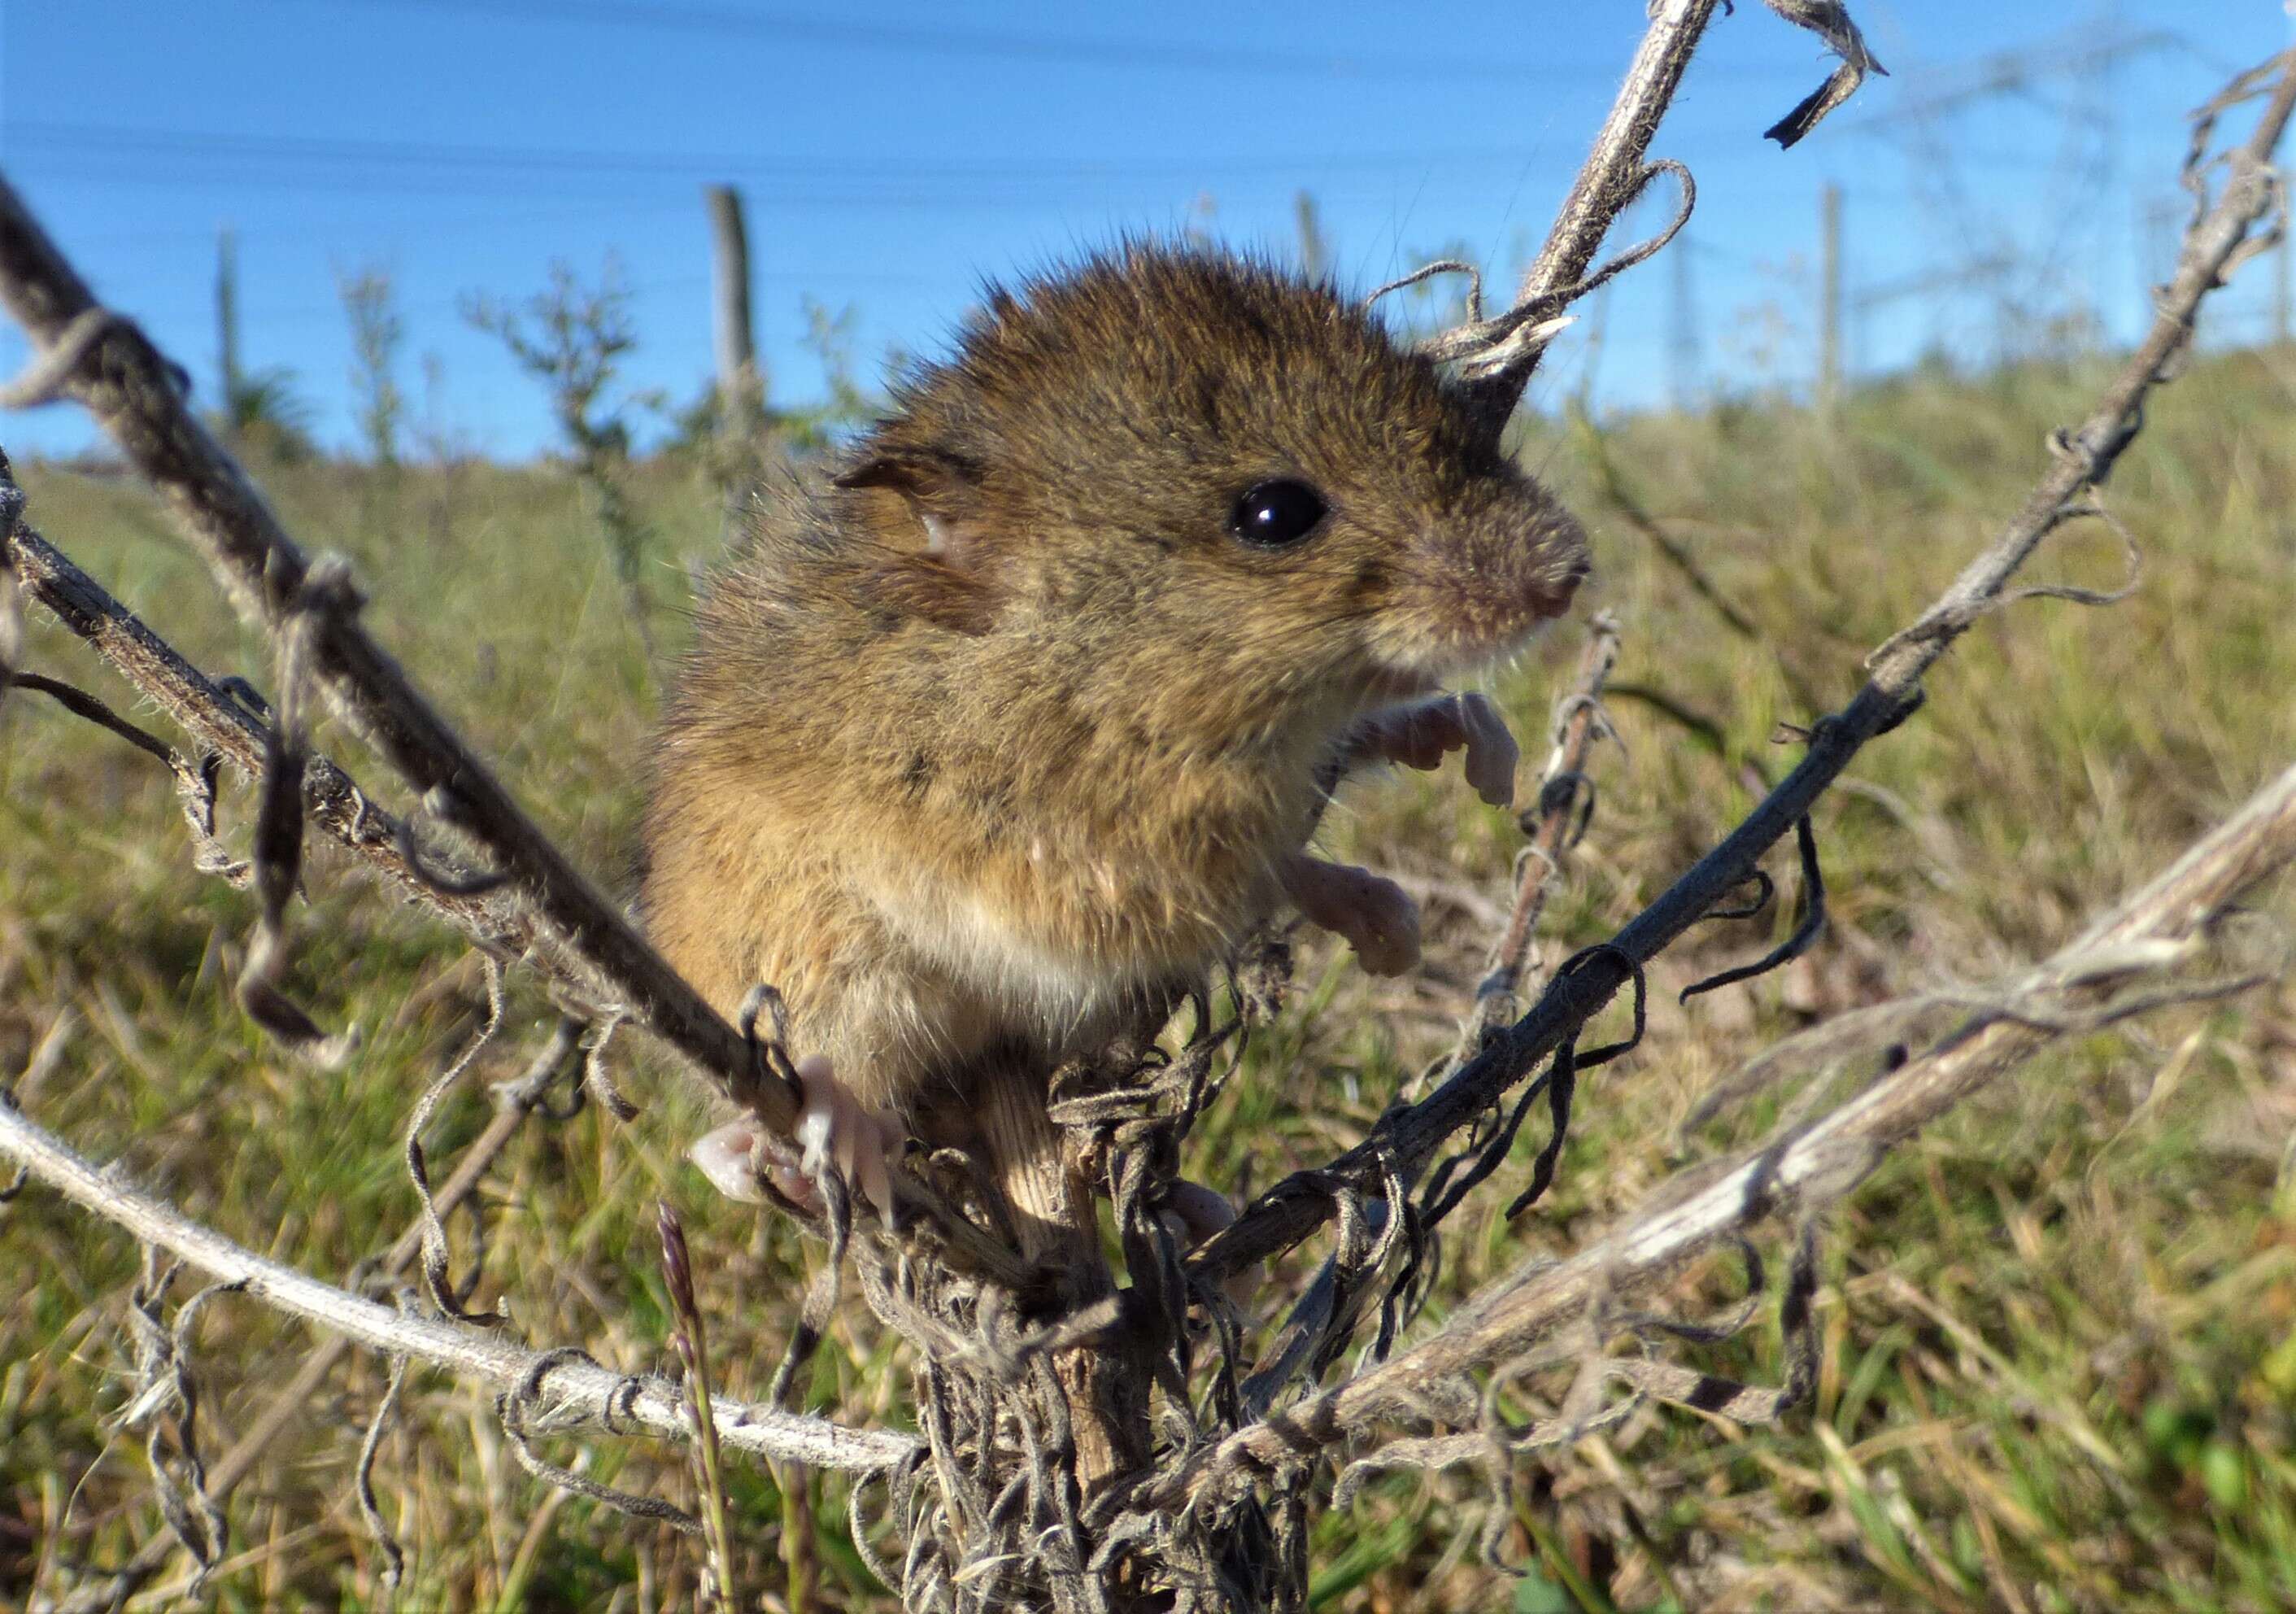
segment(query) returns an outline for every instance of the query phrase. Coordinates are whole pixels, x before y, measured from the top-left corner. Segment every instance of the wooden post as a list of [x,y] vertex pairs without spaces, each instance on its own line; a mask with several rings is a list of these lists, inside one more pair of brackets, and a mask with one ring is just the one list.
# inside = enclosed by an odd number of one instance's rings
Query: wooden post
[[236,435],[235,407],[242,390],[242,374],[239,360],[237,303],[237,278],[235,233],[228,225],[219,230],[216,296],[218,338],[218,414],[228,435]]
[[1838,407],[1841,384],[1841,343],[1843,314],[1841,248],[1842,194],[1840,185],[1829,180],[1821,191],[1822,269],[1818,389],[1819,408],[1830,414]]
[[1321,230],[1317,204],[1311,192],[1302,188],[1295,195],[1295,214],[1302,272],[1310,280],[1321,279],[1329,270],[1328,247]]
[[719,185],[708,187],[706,194],[713,235],[713,331],[717,380],[723,429],[746,437],[763,423],[764,387],[754,349],[750,277],[743,209],[740,194],[734,186]]

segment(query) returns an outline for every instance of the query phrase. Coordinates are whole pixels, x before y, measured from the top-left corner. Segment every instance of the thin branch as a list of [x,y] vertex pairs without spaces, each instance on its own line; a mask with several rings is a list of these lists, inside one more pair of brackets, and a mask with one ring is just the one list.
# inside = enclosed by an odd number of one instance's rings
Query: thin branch
[[[262,778],[269,727],[221,684],[208,678],[29,524],[19,521],[4,536],[4,548],[20,575],[25,591],[187,733],[201,749],[225,759],[250,781]],[[491,952],[515,956],[532,941],[532,924],[507,903],[472,901],[439,891],[411,869],[397,849],[398,820],[367,796],[348,773],[324,757],[313,755],[307,762],[303,780],[304,804],[312,819],[397,895],[428,908]],[[0,490],[13,490],[4,455],[0,455]]]
[[1557,704],[1553,749],[1542,772],[1538,795],[1521,818],[1530,837],[1519,863],[1516,894],[1506,927],[1496,945],[1478,990],[1475,1010],[1460,1040],[1455,1060],[1468,1058],[1514,1009],[1514,999],[1543,910],[1570,850],[1583,835],[1593,812],[1595,788],[1586,770],[1595,745],[1612,732],[1602,704],[1604,688],[1620,651],[1617,621],[1605,612],[1590,622],[1588,641],[1570,689]]
[[[618,1374],[586,1360],[544,1363],[556,1353],[528,1349],[491,1333],[398,1313],[257,1255],[80,1157],[11,1104],[0,1103],[0,1153],[27,1165],[34,1177],[86,1209],[221,1281],[238,1285],[266,1304],[387,1354],[401,1354],[506,1391],[518,1391],[546,1366],[550,1429],[634,1426],[656,1436],[684,1439],[692,1432],[677,1388],[660,1379]],[[769,1407],[720,1401],[717,1410],[720,1441],[771,1458],[866,1473],[898,1468],[921,1448],[916,1440],[891,1432],[849,1430],[824,1420]]]
[[2277,83],[2249,139],[2225,159],[2229,170],[2221,190],[2188,234],[2176,276],[2160,294],[2154,324],[2080,426],[2053,440],[2052,463],[2015,518],[1915,622],[1882,643],[1868,660],[1869,680],[1844,709],[1814,725],[1803,760],[1729,835],[1611,940],[1586,966],[1554,980],[1533,1009],[1424,1100],[1389,1114],[1362,1143],[1330,1165],[1286,1179],[1189,1257],[1191,1279],[1211,1283],[1300,1241],[1332,1214],[1332,1185],[1380,1168],[1416,1172],[1453,1134],[1469,1125],[1541,1064],[1660,952],[1752,877],[1757,861],[1801,819],[1866,743],[1903,721],[1921,701],[1921,678],[1973,622],[2007,597],[2007,584],[2038,547],[2106,476],[2141,426],[2143,404],[2191,342],[2197,308],[2252,243],[2251,235],[2273,211],[2279,192],[2268,161],[2296,106],[2296,56],[2281,56]]
[[192,412],[174,368],[129,320],[107,318],[92,338],[83,336],[98,307],[84,282],[10,185],[0,179],[0,296],[44,355],[73,341],[79,350],[49,383],[84,402],[140,472],[164,495],[177,521],[245,620],[276,635],[305,612],[312,675],[338,714],[380,751],[456,828],[486,848],[551,938],[591,977],[603,1002],[622,1004],[774,1129],[785,1134],[795,1121],[795,1101],[779,1083],[755,1080],[742,1038],[642,939],[619,908],[579,873],[357,618],[357,597],[342,589],[309,598],[313,564],[288,535],[260,493]]
[[[1975,1016],[1881,1082],[1779,1144],[1745,1151],[1719,1173],[1700,1167],[1654,1191],[1643,1209],[1563,1263],[1538,1260],[1477,1297],[1439,1334],[1381,1366],[1226,1440],[1159,1487],[1160,1501],[1175,1503],[1228,1473],[1289,1463],[1386,1420],[1423,1418],[1434,1387],[1480,1367],[1521,1355],[1582,1313],[1596,1292],[1619,1297],[1650,1287],[1702,1252],[1769,1216],[1808,1214],[1844,1196],[1881,1165],[1890,1149],[2064,1034],[2067,1024],[2044,1013],[2012,1019],[1995,1012]],[[2024,979],[2024,993],[2043,1007],[2061,1001],[2069,992],[2100,992],[2144,970],[2182,960],[2233,902],[2296,859],[2296,767],[2290,767],[2146,886],[2097,919]]]
[[[1576,294],[1613,221],[1648,184],[1648,147],[1710,20],[1727,0],[1656,0],[1646,31],[1617,96],[1538,255],[1521,282],[1513,309],[1480,325],[1475,335],[1496,353],[1519,326],[1542,323],[1559,314]],[[1504,355],[1496,370],[1475,383],[1479,407],[1495,435],[1521,398],[1544,345],[1535,343],[1518,354]]]
[[[1519,400],[1546,343],[1520,339],[1536,326],[1549,325],[1565,307],[1665,244],[1688,218],[1693,202],[1689,174],[1677,162],[1647,161],[1649,147],[1710,21],[1730,0],[1651,0],[1649,25],[1608,115],[1538,257],[1525,273],[1511,310],[1486,322],[1472,312],[1470,327],[1451,334],[1440,346],[1445,357],[1459,360],[1494,434]],[[1768,0],[1772,11],[1817,35],[1843,64],[1825,83],[1767,132],[1790,146],[1854,92],[1867,72],[1881,72],[1841,0]],[[1592,267],[1611,226],[1662,171],[1677,175],[1684,187],[1683,204],[1674,222],[1661,235],[1595,269]]]
[[4,718],[9,691],[18,672],[23,641],[22,589],[7,538],[17,523],[23,503],[23,493],[4,475],[5,456],[0,453],[0,718]]
[[0,678],[0,683],[44,694],[70,712],[104,729],[162,762],[172,771],[181,765],[172,749],[156,737],[124,719],[102,701],[67,683],[31,672],[20,672]]
[[[578,1021],[560,1019],[549,1041],[520,1077],[496,1084],[497,1108],[493,1119],[457,1159],[455,1168],[432,1199],[439,1216],[449,1216],[475,1189],[500,1154],[534,1113],[549,1114],[550,1093],[576,1054],[582,1026]],[[340,1334],[327,1335],[209,1471],[207,1492],[219,1505],[255,1468],[263,1453],[293,1421],[305,1415],[336,1364],[355,1347],[351,1339]],[[118,1608],[164,1569],[179,1544],[164,1532],[147,1538],[127,1561],[59,1604],[58,1614],[89,1614]],[[397,1279],[409,1268],[422,1246],[425,1222],[420,1218],[405,1230],[373,1269],[379,1279]]]

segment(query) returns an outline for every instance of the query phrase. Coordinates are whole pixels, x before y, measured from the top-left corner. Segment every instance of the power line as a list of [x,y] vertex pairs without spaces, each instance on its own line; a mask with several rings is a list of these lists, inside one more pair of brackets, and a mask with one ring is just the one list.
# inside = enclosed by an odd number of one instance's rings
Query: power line
[[[608,199],[534,211],[506,211],[490,207],[480,213],[443,214],[427,210],[417,216],[392,218],[380,226],[373,210],[362,207],[355,218],[315,218],[306,216],[271,220],[249,227],[234,226],[240,241],[291,236],[306,243],[330,228],[355,227],[363,231],[420,230],[426,236],[498,233],[506,226],[594,223],[603,219],[626,224],[635,219],[691,214],[691,199],[664,200],[636,203]],[[204,225],[75,235],[75,250],[94,252],[128,248],[150,248],[170,243],[198,244],[202,251],[214,241],[214,226]]]
[[938,161],[906,155],[857,162],[752,152],[677,152],[476,145],[12,119],[0,127],[10,144],[70,155],[233,159],[257,164],[447,169],[517,175],[541,172],[695,179],[729,175],[799,181],[829,178],[849,183],[1157,179],[1193,180],[1320,172],[1356,172],[1478,163],[1518,166],[1518,157],[1491,148],[1439,148],[1352,153],[1320,152],[1247,159],[1162,159],[1148,163],[1095,160]]
[[[216,168],[198,172],[158,170],[146,163],[84,163],[66,158],[21,163],[22,173],[43,182],[66,180],[78,185],[151,188],[179,194],[196,188],[234,195],[263,192],[364,195],[502,197],[510,201],[556,196],[608,204],[619,199],[642,203],[660,200],[662,181],[626,180],[587,185],[570,176],[553,181],[528,181],[507,176],[306,170]],[[844,213],[875,210],[943,214],[1046,211],[1068,215],[1092,212],[1103,203],[1130,219],[1139,217],[1138,196],[1118,197],[1084,178],[1058,184],[940,185],[926,189],[825,189],[768,181],[756,183],[742,170],[725,170],[717,177],[742,184],[756,204],[783,211]],[[1482,195],[1487,188],[1474,172],[1464,168],[1418,178],[1418,194]],[[1394,182],[1359,177],[1315,184],[1319,196],[1384,198],[1391,194]],[[1222,196],[1290,195],[1299,181],[1274,175],[1223,186]],[[1201,185],[1176,177],[1162,187],[1175,204],[1201,192]]]
[[[1373,59],[1319,51],[1296,37],[1269,45],[1052,35],[854,21],[775,11],[754,12],[685,4],[643,4],[626,0],[337,0],[338,4],[495,17],[505,20],[754,37],[776,43],[974,57],[1028,63],[1217,72],[1239,76],[1598,85],[1616,78],[1616,63],[1559,64],[1550,62],[1495,61],[1487,56],[1401,57],[1384,53]],[[1775,78],[1789,76],[1783,67],[1724,70],[1722,76]]]
[[[843,297],[848,290],[869,286],[914,291],[939,288],[944,283],[930,276],[775,271],[753,275],[757,283],[796,289],[824,297]],[[340,301],[265,305],[257,311],[262,329],[286,325],[306,325],[345,318],[344,308]],[[707,276],[681,276],[622,284],[620,289],[636,300],[701,290],[710,284]],[[467,302],[468,292],[447,298],[426,298],[394,302],[395,312],[410,317],[452,316],[458,324]],[[134,317],[146,324],[163,326],[194,325],[210,317],[210,310],[162,308],[137,308]]]
[[[1305,180],[1325,194],[1344,194],[1349,182],[1406,175],[1423,182],[1477,184],[1492,173],[1518,173],[1520,158],[1491,146],[1203,159],[933,161],[907,156],[852,161],[735,152],[701,152],[529,147],[265,134],[28,119],[0,124],[12,153],[45,175],[93,184],[226,186],[419,194],[629,196],[659,201],[661,184],[743,183],[766,204],[795,207],[950,210],[1072,197],[1079,188],[1122,183],[1190,185],[1272,182],[1291,189]],[[1733,194],[1800,195],[1802,184],[1726,179]]]

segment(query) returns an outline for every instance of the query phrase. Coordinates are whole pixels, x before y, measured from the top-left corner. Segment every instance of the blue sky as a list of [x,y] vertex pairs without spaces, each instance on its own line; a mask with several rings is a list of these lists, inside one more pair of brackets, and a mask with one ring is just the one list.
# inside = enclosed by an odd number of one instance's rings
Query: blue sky
[[[823,0],[0,0],[0,164],[111,303],[135,317],[211,390],[216,231],[228,223],[240,240],[244,363],[294,369],[328,441],[348,442],[348,335],[336,277],[373,267],[392,275],[410,331],[403,381],[422,415],[478,449],[520,456],[546,440],[540,397],[455,310],[464,292],[529,293],[559,258],[594,277],[611,253],[636,293],[635,384],[693,396],[709,368],[705,181],[740,183],[750,204],[761,339],[778,400],[801,402],[822,385],[805,337],[804,300],[852,310],[856,365],[873,380],[890,347],[936,351],[984,278],[1037,267],[1129,230],[1202,226],[1234,243],[1290,249],[1296,192],[1315,193],[1339,273],[1365,287],[1458,247],[1506,275],[1544,232],[1640,30],[1640,0],[1268,7],[1203,4],[839,6]],[[2289,36],[2280,0],[1857,1],[1852,7],[1891,74],[1790,153],[1759,136],[1827,68],[1815,42],[1748,0],[1718,25],[1654,150],[1690,163],[1701,187],[1687,251],[1634,271],[1603,309],[1593,396],[1611,408],[1663,403],[1673,389],[1806,383],[1812,363],[1818,190],[1831,180],[1847,194],[1852,364],[1878,373],[1938,344],[1980,359],[1999,342],[2002,285],[2032,321],[2086,305],[2121,335],[2140,317],[2189,106]],[[1923,118],[1907,114],[1995,53],[2038,47],[2008,88]],[[75,411],[0,417],[0,442],[17,451],[73,449],[91,439]],[[1588,382],[1592,309],[1542,374],[1534,404]],[[2219,341],[2263,334],[2272,271],[2253,269],[2218,322]],[[2067,70],[2067,52],[2102,37],[2130,47],[2101,70]],[[1961,275],[1967,289],[1889,294],[1938,275]],[[24,359],[13,329],[0,342],[0,366]]]

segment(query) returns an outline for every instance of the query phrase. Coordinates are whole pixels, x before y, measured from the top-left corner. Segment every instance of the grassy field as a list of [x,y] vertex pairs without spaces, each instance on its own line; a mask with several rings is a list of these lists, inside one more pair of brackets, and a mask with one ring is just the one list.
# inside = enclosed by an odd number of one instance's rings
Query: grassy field
[[[1322,1526],[1317,1606],[1376,1610],[2276,1610],[2296,1590],[2296,1192],[2282,1160],[2296,1116],[2296,997],[2286,987],[2078,1040],[1900,1153],[1834,1219],[1817,1313],[1823,1357],[1815,1404],[1755,1432],[1663,1407],[1518,1472],[1515,1581],[1479,1563],[1474,1480],[1390,1480]],[[1676,1128],[1701,1092],[1763,1043],[1819,1016],[1907,990],[1982,979],[2054,945],[2296,755],[2296,367],[2250,356],[2201,363],[2162,398],[2110,492],[2148,553],[2142,591],[2110,612],[2030,602],[1980,625],[1933,676],[1927,709],[1871,749],[1817,814],[1834,924],[1813,956],[1783,974],[1675,1007],[1676,988],[1765,939],[1710,926],[1655,976],[1650,1039],[1589,1080],[1557,1189],[1517,1226],[1499,1218],[1541,1138],[1456,1222],[1432,1315],[1529,1252],[1567,1249],[1692,1157],[1758,1134],[1775,1101],[1681,1142]],[[62,1054],[20,1098],[41,1122],[255,1248],[339,1280],[414,1216],[397,1152],[411,1099],[468,1038],[483,1006],[480,971],[447,935],[319,859],[299,922],[294,989],[324,1024],[361,1027],[365,1047],[342,1072],[318,1075],[266,1045],[230,1000],[252,900],[194,873],[165,775],[112,737],[19,694],[0,737],[0,1073],[14,1074],[61,1024]],[[1912,614],[2013,508],[2097,378],[2073,369],[1900,383],[1857,395],[1833,426],[1770,407],[1536,432],[1525,451],[1596,532],[1599,605],[1623,624],[1620,683],[1659,691],[1711,726],[1705,737],[1628,693],[1611,706],[1624,743],[1598,755],[1601,811],[1547,922],[1547,959],[1607,935],[1729,825],[1792,752],[1778,730],[1854,689],[1863,653]],[[267,477],[293,532],[353,556],[374,598],[368,619],[582,862],[611,879],[627,869],[655,684],[577,490],[548,469],[365,469],[316,464]],[[686,1218],[725,1388],[760,1394],[816,1250],[711,1194],[681,1157],[702,1108],[652,1053],[633,1048],[637,1122],[531,1123],[483,1190],[484,1283],[521,1336],[649,1368],[669,1356],[652,1211],[665,1198]],[[1519,836],[1452,772],[1363,787],[1332,824],[1333,844],[1423,891],[1431,946],[1416,976],[1372,984],[1327,948],[1307,951],[1292,1005],[1198,1135],[1192,1175],[1258,1187],[1357,1138],[1399,1082],[1443,1046],[1472,990]],[[138,1436],[112,1429],[131,1382],[122,1312],[138,1257],[127,1240],[33,1189],[0,1213],[0,1606],[57,1593],[160,1529]],[[517,1466],[481,1394],[419,1373],[376,1471],[386,1513],[410,1552],[402,1608],[657,1609],[689,1602],[699,1560],[686,1541],[545,1489]],[[231,1503],[230,1561],[209,1586],[221,1607],[384,1606],[379,1557],[349,1499],[350,1466],[385,1365],[354,1355]],[[211,671],[270,676],[146,496],[130,484],[24,466],[32,522]],[[210,1452],[244,1428],[313,1342],[257,1305],[225,1298],[204,1313],[197,1359]],[[634,490],[656,540],[657,638],[679,644],[691,568],[719,542],[718,496],[698,468],[650,465]],[[857,1420],[905,1419],[902,1363],[856,1306],[821,1357],[813,1401]],[[1730,632],[1603,492],[1602,461],[1760,629],[1761,642]],[[763,1471],[736,1464],[733,1497],[752,1593],[776,1593],[781,1503]],[[1530,756],[1580,641],[1573,625],[1500,688]],[[888,1607],[852,1552],[836,1485],[816,1513],[828,1607]],[[592,1477],[691,1501],[677,1453],[604,1439],[586,1448]],[[514,1073],[550,1022],[534,980],[514,976],[509,1031],[479,1062],[482,1079]],[[2095,523],[2054,539],[2043,574],[2109,586],[2122,563]],[[1692,1359],[1735,1377],[1782,1371],[1774,1318]],[[129,699],[53,625],[38,626],[32,666]],[[1743,1276],[1734,1256],[1685,1274],[1671,1305],[1714,1310]],[[442,1157],[473,1137],[489,1113],[472,1083],[433,1128]],[[322,742],[373,784],[383,771],[332,732]],[[180,1567],[156,1581],[144,1607],[181,1598]]]

